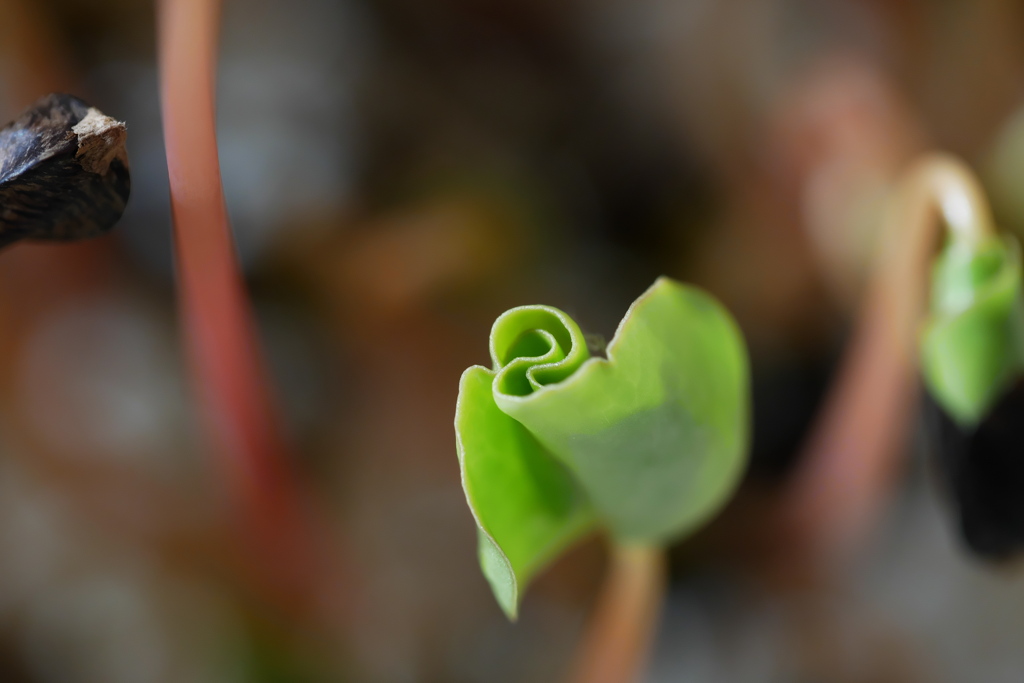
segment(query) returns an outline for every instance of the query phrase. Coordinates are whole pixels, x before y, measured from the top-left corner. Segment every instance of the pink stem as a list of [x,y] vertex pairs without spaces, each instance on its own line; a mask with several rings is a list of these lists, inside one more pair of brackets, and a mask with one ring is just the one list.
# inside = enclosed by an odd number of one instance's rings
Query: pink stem
[[229,227],[220,174],[215,127],[215,76],[220,9],[218,0],[158,0],[158,18],[162,108],[175,236],[179,299],[194,381],[200,396],[202,411],[222,472],[230,486],[247,539],[259,554],[261,576],[292,596],[310,590],[308,578],[316,563],[309,524],[290,467],[290,459],[254,333],[254,323],[244,288]]

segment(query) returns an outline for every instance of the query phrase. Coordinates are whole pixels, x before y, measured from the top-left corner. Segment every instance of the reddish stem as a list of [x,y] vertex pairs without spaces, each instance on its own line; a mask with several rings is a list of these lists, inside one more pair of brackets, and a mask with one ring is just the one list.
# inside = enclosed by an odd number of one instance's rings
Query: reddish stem
[[289,455],[254,333],[254,323],[243,286],[228,221],[220,174],[215,128],[215,76],[220,9],[218,0],[158,0],[158,22],[162,109],[174,226],[179,299],[192,371],[206,425],[241,518],[247,539],[259,554],[261,577],[292,596],[310,588],[308,578],[315,565],[312,540],[289,464]]

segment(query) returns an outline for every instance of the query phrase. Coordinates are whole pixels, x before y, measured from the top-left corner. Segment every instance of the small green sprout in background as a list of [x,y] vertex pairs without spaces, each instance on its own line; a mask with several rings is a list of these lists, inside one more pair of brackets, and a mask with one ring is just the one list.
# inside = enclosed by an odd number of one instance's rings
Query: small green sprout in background
[[483,572],[505,614],[515,620],[523,590],[536,573],[578,539],[595,530],[604,528],[619,545],[664,545],[691,532],[711,517],[731,495],[744,469],[749,437],[748,361],[742,336],[728,312],[705,292],[662,277],[629,308],[607,350],[607,358],[590,357],[585,336],[569,315],[549,306],[524,306],[509,310],[495,321],[489,342],[494,369],[472,366],[462,376],[455,423],[463,486],[479,528],[479,558]]
[[934,398],[962,428],[971,428],[980,421],[1024,367],[1024,311],[1021,293],[1021,257],[1019,245],[1012,237],[989,236],[977,243],[951,237],[936,262],[933,270],[932,309],[923,334],[921,356],[925,381]]
[[958,524],[965,546],[986,560],[1000,561],[1018,558],[1024,548],[1024,511],[1021,413],[1024,366],[1024,303],[1020,244],[1011,236],[1000,236],[994,224],[985,194],[970,169],[958,160],[939,154],[918,165],[919,176],[926,184],[933,210],[923,213],[930,227],[940,225],[933,218],[941,215],[948,237],[932,268],[931,309],[921,339],[921,365],[926,386],[939,410],[929,410],[938,470],[958,518]]

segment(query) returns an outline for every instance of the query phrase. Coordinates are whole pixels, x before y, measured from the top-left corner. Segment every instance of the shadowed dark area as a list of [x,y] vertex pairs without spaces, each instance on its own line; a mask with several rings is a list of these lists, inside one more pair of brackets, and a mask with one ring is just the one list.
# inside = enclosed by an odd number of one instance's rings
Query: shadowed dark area
[[972,431],[964,431],[927,395],[925,405],[930,437],[941,477],[959,518],[959,527],[964,541],[973,552],[987,559],[996,560],[1010,559],[1024,550],[1024,417],[1024,381],[1019,381],[997,403],[984,420]]

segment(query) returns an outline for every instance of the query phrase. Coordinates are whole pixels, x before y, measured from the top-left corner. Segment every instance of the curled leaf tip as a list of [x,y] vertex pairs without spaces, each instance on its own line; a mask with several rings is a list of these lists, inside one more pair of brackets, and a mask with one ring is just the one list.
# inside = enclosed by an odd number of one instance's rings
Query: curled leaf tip
[[568,315],[553,307],[537,305],[517,307],[502,314],[493,325],[490,340],[491,354],[496,374],[494,386],[495,392],[511,396],[527,396],[545,387],[566,380],[589,356],[585,338],[579,327]]

